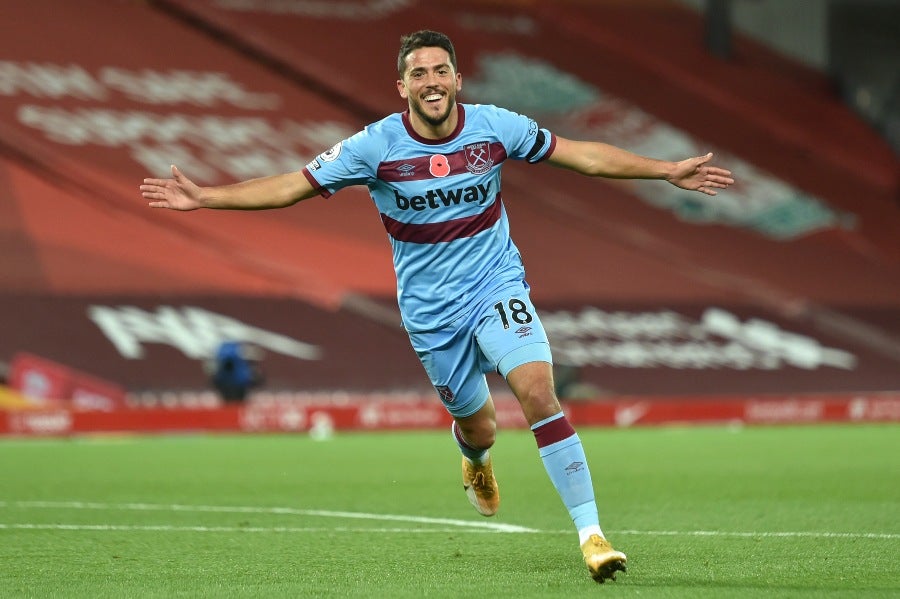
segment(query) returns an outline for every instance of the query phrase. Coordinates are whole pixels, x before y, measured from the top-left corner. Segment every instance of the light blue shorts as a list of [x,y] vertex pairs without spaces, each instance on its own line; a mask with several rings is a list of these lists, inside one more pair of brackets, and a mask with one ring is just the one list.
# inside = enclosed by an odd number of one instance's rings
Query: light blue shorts
[[551,351],[545,330],[530,299],[527,283],[515,283],[502,288],[479,303],[471,311],[445,327],[435,331],[409,333],[411,343],[447,410],[455,417],[464,417],[476,413],[490,397],[485,373],[496,372],[505,378],[512,369],[529,362],[540,361],[552,363]]

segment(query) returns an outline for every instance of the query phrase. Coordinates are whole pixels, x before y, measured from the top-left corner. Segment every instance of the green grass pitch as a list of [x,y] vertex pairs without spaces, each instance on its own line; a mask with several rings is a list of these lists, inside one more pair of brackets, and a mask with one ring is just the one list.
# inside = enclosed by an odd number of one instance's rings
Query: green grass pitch
[[830,425],[805,427],[580,429],[587,451],[606,535],[629,556],[628,573],[600,587],[591,581],[581,561],[575,531],[539,460],[533,437],[526,431],[500,431],[493,455],[503,501],[496,518],[481,518],[469,505],[461,488],[458,453],[446,432],[340,433],[324,442],[303,435],[114,437],[0,440],[0,597],[574,597],[590,593],[624,597],[900,597],[900,427],[893,425]]

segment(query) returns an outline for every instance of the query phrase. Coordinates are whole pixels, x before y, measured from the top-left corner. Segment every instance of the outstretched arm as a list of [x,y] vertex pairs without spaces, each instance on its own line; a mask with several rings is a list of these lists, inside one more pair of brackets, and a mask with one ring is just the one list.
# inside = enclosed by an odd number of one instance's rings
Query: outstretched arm
[[172,179],[162,179],[146,178],[140,188],[142,196],[149,201],[149,206],[156,208],[165,208],[184,211],[201,208],[255,210],[286,207],[319,194],[300,171],[253,179],[229,185],[210,187],[200,187],[184,175],[177,167],[172,165]]
[[661,179],[681,188],[700,192],[710,195],[717,195],[716,189],[723,189],[734,183],[730,171],[708,164],[712,158],[712,153],[675,162],[659,160],[641,156],[611,145],[597,142],[574,141],[557,136],[557,142],[552,154],[547,161],[556,166],[569,169],[588,176],[625,179]]

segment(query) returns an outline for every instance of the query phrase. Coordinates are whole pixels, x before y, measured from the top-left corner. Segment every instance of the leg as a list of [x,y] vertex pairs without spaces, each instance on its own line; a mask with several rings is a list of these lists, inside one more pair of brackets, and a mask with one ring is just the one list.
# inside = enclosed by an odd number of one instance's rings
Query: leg
[[539,422],[562,412],[559,402],[555,394],[552,373],[552,366],[549,362],[537,361],[531,361],[514,368],[506,375],[507,382],[519,401],[528,424],[532,426]]
[[614,578],[616,570],[625,570],[626,555],[613,549],[605,539],[601,531],[591,477],[583,447],[578,436],[563,414],[554,390],[551,363],[542,361],[531,361],[512,368],[507,374],[507,381],[520,403],[524,414],[535,436],[543,463],[553,483],[564,503],[578,531],[584,557],[593,578],[601,583],[608,578]]
[[550,363],[538,361],[523,364],[510,371],[507,376],[508,383],[522,405],[523,412],[535,436],[541,458],[550,477],[572,517],[582,543],[592,534],[601,534],[590,473],[580,439],[565,417],[553,390],[552,371]]
[[496,434],[496,419],[495,408],[492,400],[489,396],[484,405],[472,415],[463,417],[454,416],[454,435],[464,454],[474,460],[480,457],[479,453],[484,453],[494,445]]
[[550,477],[572,517],[582,543],[593,534],[601,534],[590,472],[580,439],[565,417],[553,390],[552,369],[548,362],[537,361],[523,364],[510,371],[507,376],[507,381],[521,404],[527,420],[536,438],[541,458]]
[[481,515],[492,516],[498,511],[500,500],[499,489],[493,471],[489,449],[494,443],[496,431],[495,408],[489,396],[486,402],[476,413],[466,417],[454,417],[452,433],[462,453],[462,469],[463,487],[470,502]]
[[495,410],[484,373],[479,364],[481,354],[471,334],[471,324],[461,320],[441,330],[410,334],[411,342],[442,402],[454,420],[452,424],[452,435],[462,454],[462,470],[463,486],[469,500],[479,513],[485,516],[492,516],[498,511],[500,498],[499,490],[493,473],[489,450],[493,445],[496,433],[496,421]]

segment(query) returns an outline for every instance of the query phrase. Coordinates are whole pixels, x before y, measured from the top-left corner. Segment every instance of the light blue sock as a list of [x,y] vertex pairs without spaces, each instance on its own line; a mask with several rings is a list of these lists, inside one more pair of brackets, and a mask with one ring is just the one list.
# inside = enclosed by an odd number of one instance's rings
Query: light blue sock
[[599,519],[591,477],[581,440],[561,412],[535,424],[531,428],[538,444],[540,457],[551,480],[579,531],[588,530],[599,530]]

